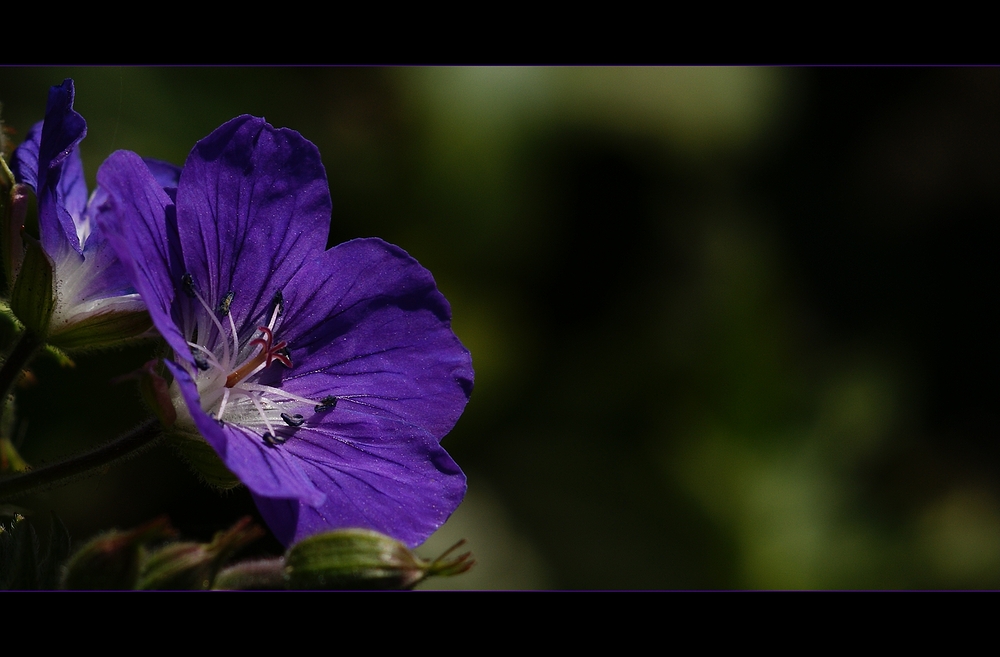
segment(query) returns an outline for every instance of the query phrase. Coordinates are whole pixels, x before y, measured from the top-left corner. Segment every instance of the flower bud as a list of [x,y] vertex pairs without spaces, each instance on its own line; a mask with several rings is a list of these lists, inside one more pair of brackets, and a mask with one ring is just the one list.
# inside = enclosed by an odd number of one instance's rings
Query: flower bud
[[450,550],[433,562],[429,562],[417,556],[401,542],[372,530],[351,529],[323,533],[307,538],[291,547],[285,557],[290,589],[410,589],[428,576],[460,574],[472,566],[469,552],[451,560],[444,559]]
[[216,577],[212,587],[217,590],[283,590],[287,588],[287,580],[285,564],[282,557],[246,561],[224,568]]
[[233,554],[265,534],[259,526],[253,524],[249,517],[244,517],[227,531],[217,533],[211,543],[205,544],[186,542],[168,544],[150,555],[143,565],[137,588],[145,590],[204,590],[212,587],[217,574]]
[[75,553],[68,562],[61,583],[62,589],[107,590],[128,590],[135,589],[146,545],[173,537],[175,533],[166,518],[161,518],[129,531],[114,530],[101,534],[87,543]]

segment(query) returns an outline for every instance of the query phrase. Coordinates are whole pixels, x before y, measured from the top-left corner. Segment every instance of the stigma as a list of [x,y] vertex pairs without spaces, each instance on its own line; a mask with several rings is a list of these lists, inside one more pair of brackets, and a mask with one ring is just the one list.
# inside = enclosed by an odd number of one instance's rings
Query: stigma
[[277,360],[290,369],[292,364],[287,347],[287,342],[283,341],[273,345],[273,333],[271,328],[261,326],[257,328],[262,332],[264,337],[250,341],[251,346],[260,346],[261,350],[254,356],[228,375],[225,384],[225,388],[232,388],[249,375],[263,368],[270,366],[273,361]]

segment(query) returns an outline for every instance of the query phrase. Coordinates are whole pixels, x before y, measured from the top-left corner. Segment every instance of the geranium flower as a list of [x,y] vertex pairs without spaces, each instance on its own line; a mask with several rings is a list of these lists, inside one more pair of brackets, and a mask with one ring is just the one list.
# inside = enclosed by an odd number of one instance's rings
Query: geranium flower
[[225,124],[197,144],[184,165],[173,202],[134,153],[117,151],[101,167],[97,178],[110,197],[99,217],[136,288],[146,301],[153,322],[173,350],[171,394],[178,409],[177,427],[198,431],[249,490],[275,535],[286,544],[320,531],[346,527],[371,528],[416,546],[445,521],[464,496],[465,476],[439,443],[461,414],[472,388],[471,357],[450,329],[450,309],[429,272],[399,248],[377,239],[357,239],[325,251],[331,211],[329,189],[317,147],[292,130],[274,128],[261,119],[243,115]]
[[[99,227],[92,221],[94,209],[104,197],[99,189],[89,200],[78,146],[87,133],[86,121],[73,108],[75,91],[72,79],[50,89],[45,119],[28,131],[25,141],[13,153],[11,167],[17,182],[31,187],[36,193],[40,242],[53,267],[55,300],[47,341],[62,348],[91,348],[114,343],[140,334],[151,327],[143,301],[132,286]],[[179,169],[170,165],[149,161],[161,185],[176,186]]]

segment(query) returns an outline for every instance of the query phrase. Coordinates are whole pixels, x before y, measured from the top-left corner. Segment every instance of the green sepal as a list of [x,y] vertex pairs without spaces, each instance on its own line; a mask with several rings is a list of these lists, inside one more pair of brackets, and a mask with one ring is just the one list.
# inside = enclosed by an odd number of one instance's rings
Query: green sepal
[[467,571],[473,564],[470,552],[453,559],[446,559],[447,554],[465,542],[458,544],[434,561],[427,561],[414,554],[406,545],[390,537],[371,530],[348,529],[324,533],[307,538],[292,546],[286,554],[285,561],[289,588],[310,590],[325,589],[410,589],[425,578],[435,575],[452,575]]
[[138,583],[140,568],[146,554],[146,546],[152,543],[161,542],[176,535],[167,518],[160,518],[128,531],[112,530],[99,535],[79,549],[68,562],[61,583],[61,588],[77,590],[134,590]]
[[31,331],[43,339],[48,334],[49,325],[55,304],[55,298],[53,290],[53,265],[47,254],[43,250],[39,241],[25,235],[24,240],[26,247],[22,264],[11,293],[10,306],[16,317]]
[[93,349],[102,349],[123,345],[144,336],[153,325],[146,311],[137,312],[111,312],[94,315],[64,327],[53,326],[47,340],[50,344],[67,351],[77,351]]
[[243,483],[227,468],[213,448],[208,444],[200,434],[188,432],[175,427],[167,435],[168,441],[176,448],[183,458],[200,478],[208,484],[222,490],[232,490]]

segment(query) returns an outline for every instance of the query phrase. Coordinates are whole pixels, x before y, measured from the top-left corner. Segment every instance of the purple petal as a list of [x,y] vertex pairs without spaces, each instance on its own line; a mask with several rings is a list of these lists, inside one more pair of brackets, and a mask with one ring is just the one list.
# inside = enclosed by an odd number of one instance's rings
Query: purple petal
[[37,192],[38,186],[38,158],[43,122],[39,121],[31,128],[26,135],[25,139],[15,150],[12,156],[10,166],[16,181],[27,185]]
[[174,207],[169,198],[137,155],[127,151],[118,151],[107,159],[98,172],[98,182],[107,194],[107,201],[96,212],[95,220],[119,258],[126,275],[145,302],[154,325],[178,355],[193,363],[188,345],[175,320],[173,303],[176,296],[174,281],[180,281],[180,257],[175,230],[170,227],[174,223]]
[[186,371],[181,367],[169,361],[165,361],[180,389],[192,418],[198,430],[219,455],[229,470],[239,478],[254,494],[273,498],[294,500],[309,505],[321,505],[325,500],[325,494],[315,486],[302,470],[300,461],[291,453],[265,444],[260,436],[255,435],[244,428],[227,423],[221,425],[202,410],[196,386]]
[[160,186],[166,189],[171,188],[177,188],[181,171],[181,168],[171,163],[151,158],[143,158],[143,161],[147,166],[154,178]]
[[338,397],[338,408],[373,416],[394,418],[419,427],[440,439],[453,427],[465,406],[473,384],[472,359],[450,328],[450,307],[438,290],[430,273],[404,251],[379,239],[364,239],[343,243],[306,264],[284,290],[285,310],[275,339],[288,341],[293,365],[292,370],[274,366],[261,377],[281,377],[280,386],[304,398],[319,399],[329,394]]
[[[95,218],[99,208],[107,202],[108,193],[99,185],[82,214],[91,218],[90,225],[91,232],[84,245],[84,254],[91,269],[96,272],[85,291],[85,296],[97,298],[124,294],[135,290],[116,254],[108,242],[101,225]],[[165,189],[168,196],[175,192],[181,169],[173,164],[149,158],[142,158],[157,184]]]
[[466,489],[465,476],[432,435],[404,423],[385,418],[376,418],[338,407],[333,412],[337,419],[317,426],[305,425],[294,432],[285,444],[274,449],[295,454],[309,479],[328,495],[321,505],[313,505],[273,499],[265,495],[254,496],[259,509],[278,539],[287,545],[315,533],[340,528],[360,527],[373,529],[392,536],[412,546],[420,544],[448,518],[461,501]]
[[56,261],[61,259],[67,246],[71,247],[78,253],[82,251],[77,232],[76,222],[86,202],[86,188],[83,179],[82,165],[76,147],[86,134],[86,123],[82,116],[72,109],[75,92],[72,80],[67,79],[62,84],[51,88],[40,138],[37,156],[37,177],[35,189],[39,208],[39,232],[43,248]]
[[178,224],[185,266],[208,303],[217,305],[230,290],[236,292],[230,309],[240,334],[252,333],[265,316],[270,314],[274,292],[283,289],[303,264],[317,257],[325,248],[331,213],[331,202],[325,173],[317,148],[292,129],[275,129],[261,119],[243,115],[226,123],[196,145],[182,171],[177,192]]

